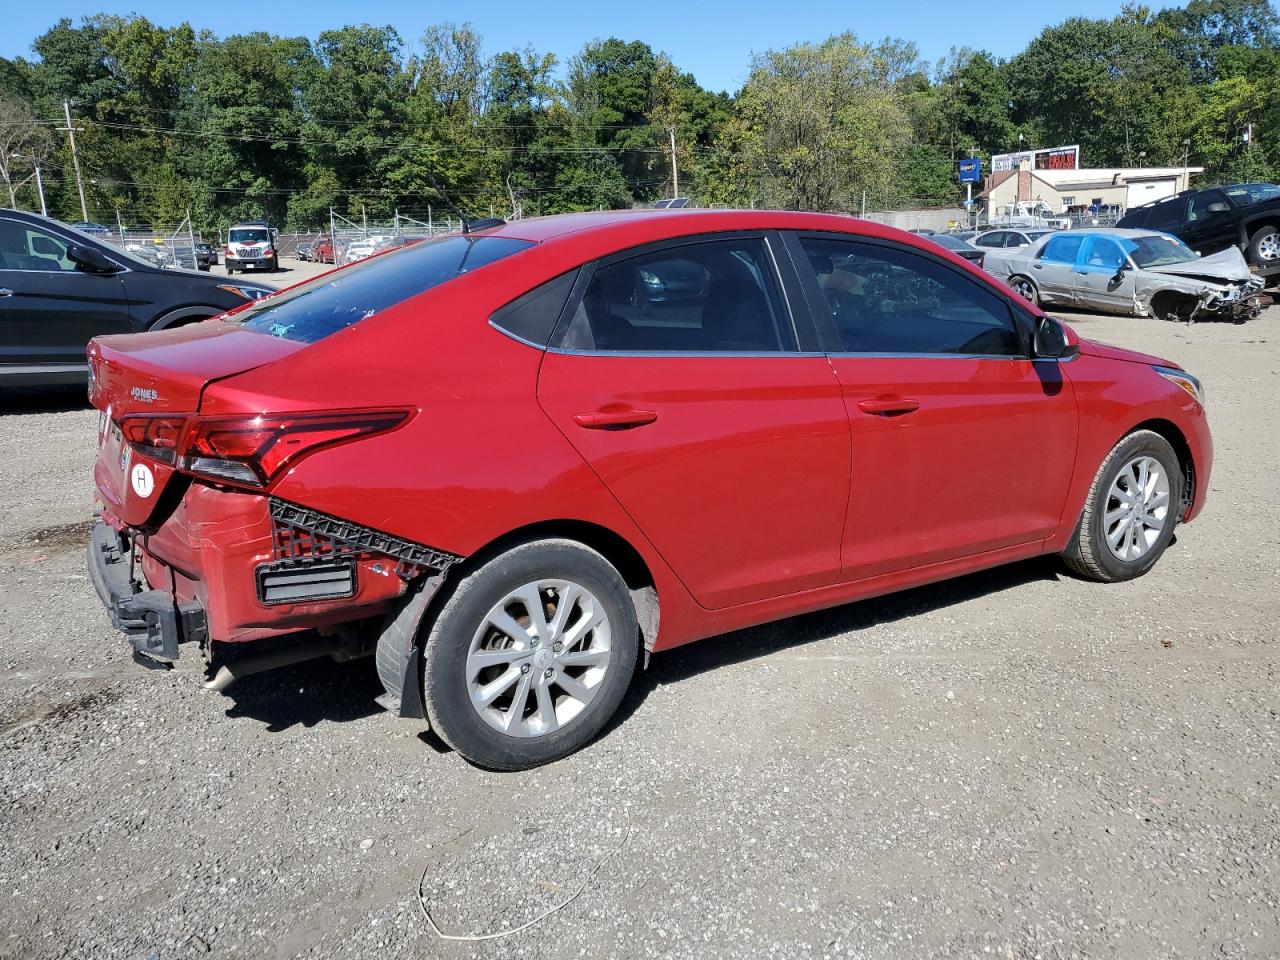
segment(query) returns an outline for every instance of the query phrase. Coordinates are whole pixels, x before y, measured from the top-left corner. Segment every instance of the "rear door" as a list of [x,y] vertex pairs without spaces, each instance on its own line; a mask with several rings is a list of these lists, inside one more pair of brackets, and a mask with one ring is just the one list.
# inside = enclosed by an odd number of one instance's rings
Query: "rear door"
[[1075,302],[1077,295],[1075,273],[1085,234],[1063,233],[1049,238],[1031,263],[1032,278],[1044,299],[1056,302]]
[[583,270],[540,369],[538,393],[542,407],[633,518],[701,605],[719,608],[827,585],[837,580],[849,478],[849,428],[838,382],[810,327],[795,328],[791,307],[797,297],[794,277],[778,273],[776,240],[761,234],[727,234],[637,248]]
[[104,275],[82,272],[66,257],[67,239],[43,226],[0,215],[0,363],[10,367],[22,366],[71,368],[84,366],[86,345],[93,336],[131,331],[130,309],[121,275]]
[[941,259],[892,243],[824,235],[799,236],[792,241],[793,259],[812,270],[808,287],[819,327],[831,348],[830,359],[841,383],[852,436],[852,464],[848,518],[842,544],[842,576],[853,581],[1040,540],[1058,530],[1075,457],[1077,413],[1073,394],[1056,361],[1029,359],[1030,325],[1022,311],[986,284]]

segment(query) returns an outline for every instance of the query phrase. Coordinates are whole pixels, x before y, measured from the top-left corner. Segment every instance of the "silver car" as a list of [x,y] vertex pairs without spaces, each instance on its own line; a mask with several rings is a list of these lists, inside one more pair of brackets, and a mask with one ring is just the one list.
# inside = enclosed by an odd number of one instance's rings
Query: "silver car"
[[1241,322],[1256,316],[1262,306],[1262,280],[1253,276],[1239,250],[1234,248],[1203,258],[1170,234],[1138,229],[1101,228],[1052,232],[1027,247],[988,250],[984,263],[986,270],[1009,284],[1018,294],[1033,302],[1072,305],[1087,309],[1187,321],[1220,318]]
[[1016,248],[1029,246],[1052,232],[1056,232],[1057,228],[1002,228],[983,232],[968,241],[973,246],[985,249]]

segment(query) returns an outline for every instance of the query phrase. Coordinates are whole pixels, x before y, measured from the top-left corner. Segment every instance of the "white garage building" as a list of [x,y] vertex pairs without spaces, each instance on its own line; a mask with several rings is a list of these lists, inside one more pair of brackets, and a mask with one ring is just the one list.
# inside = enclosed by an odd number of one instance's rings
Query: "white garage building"
[[987,178],[984,188],[975,199],[985,204],[989,218],[1013,213],[1018,204],[1044,203],[1055,213],[1084,213],[1094,210],[1119,212],[1174,195],[1190,187],[1191,178],[1204,171],[1202,167],[1140,167],[1065,169],[1032,169],[1025,161],[1020,170],[996,171]]

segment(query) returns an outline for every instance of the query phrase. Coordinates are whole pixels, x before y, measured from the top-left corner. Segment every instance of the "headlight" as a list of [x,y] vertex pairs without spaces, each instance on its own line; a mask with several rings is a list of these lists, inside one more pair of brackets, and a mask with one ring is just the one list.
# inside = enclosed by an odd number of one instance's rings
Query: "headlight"
[[255,301],[269,295],[270,291],[264,290],[257,288],[232,284],[223,284],[217,286],[221,289],[242,297],[247,300]]
[[1202,384],[1197,378],[1182,370],[1158,366],[1153,366],[1154,370],[1161,376],[1180,387],[1203,406],[1205,402],[1205,391]]

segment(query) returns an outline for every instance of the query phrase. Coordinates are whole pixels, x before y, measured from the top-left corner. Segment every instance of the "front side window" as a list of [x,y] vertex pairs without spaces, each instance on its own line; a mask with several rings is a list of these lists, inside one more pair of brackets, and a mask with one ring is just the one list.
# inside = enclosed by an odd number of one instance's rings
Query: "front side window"
[[1093,238],[1086,259],[1086,265],[1092,268],[1113,271],[1119,270],[1126,258],[1125,253],[1117,242],[1107,237],[1098,236]]
[[[1230,206],[1224,193],[1217,190],[1208,190],[1191,196],[1188,203],[1187,214],[1187,221],[1191,223],[1199,221],[1203,221],[1215,216],[1215,212],[1208,208],[1213,204],[1221,204],[1226,207]],[[1220,209],[1216,212],[1225,212]]]
[[452,236],[407,246],[320,277],[263,300],[230,318],[252,331],[310,344],[441,284],[533,246],[532,242],[503,237]]
[[1052,263],[1067,264],[1075,264],[1085,237],[1081,234],[1064,234],[1052,237],[1046,242],[1037,259]]
[[665,248],[597,268],[557,344],[566,350],[674,353],[767,353],[791,349],[792,338],[786,331],[783,307],[774,282],[774,269],[763,240],[753,238],[700,242]]
[[65,241],[38,227],[8,219],[0,219],[0,269],[34,272],[68,272],[76,270],[75,265],[66,255],[67,245]]
[[998,294],[941,262],[895,247],[826,238],[804,238],[800,242],[817,278],[844,352],[904,355],[936,355],[941,354],[1023,356],[1025,352],[1009,306]]

